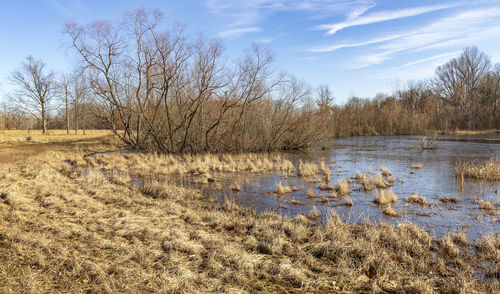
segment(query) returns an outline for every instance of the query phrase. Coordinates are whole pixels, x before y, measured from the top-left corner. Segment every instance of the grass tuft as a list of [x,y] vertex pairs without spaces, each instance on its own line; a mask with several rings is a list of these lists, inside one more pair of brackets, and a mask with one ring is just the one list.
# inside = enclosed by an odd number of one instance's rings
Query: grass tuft
[[493,181],[500,180],[500,163],[497,158],[491,158],[485,162],[481,162],[476,160],[468,161],[462,160],[458,161],[455,165],[455,172],[456,176],[462,176],[468,178],[472,178],[488,180]]

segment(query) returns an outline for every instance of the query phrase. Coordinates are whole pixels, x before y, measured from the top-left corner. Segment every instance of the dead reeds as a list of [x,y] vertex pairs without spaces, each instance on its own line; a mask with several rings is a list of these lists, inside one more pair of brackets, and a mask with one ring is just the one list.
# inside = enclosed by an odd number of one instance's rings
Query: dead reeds
[[378,189],[376,199],[375,197],[374,202],[379,204],[382,205],[386,205],[392,203],[396,203],[398,199],[398,197],[390,190]]
[[462,160],[458,161],[455,165],[455,175],[468,178],[474,178],[488,180],[492,181],[496,180],[500,180],[500,163],[497,158],[490,158],[488,161],[484,162],[477,160]]

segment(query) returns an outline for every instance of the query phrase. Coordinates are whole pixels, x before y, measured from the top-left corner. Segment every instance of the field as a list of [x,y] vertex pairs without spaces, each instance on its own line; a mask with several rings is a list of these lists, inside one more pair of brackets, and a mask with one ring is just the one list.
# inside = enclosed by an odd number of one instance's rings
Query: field
[[[262,292],[269,293],[330,292],[353,293],[498,293],[500,289],[500,241],[497,235],[484,235],[482,239],[472,243],[458,231],[439,240],[430,237],[427,232],[412,224],[393,226],[367,223],[344,224],[334,212],[324,226],[315,225],[302,215],[292,219],[269,213],[258,214],[228,199],[219,205],[196,189],[177,185],[173,178],[178,173],[198,173],[198,178],[208,181],[218,181],[206,170],[218,168],[227,173],[236,173],[243,163],[257,172],[265,169],[293,172],[298,171],[278,156],[262,154],[180,156],[172,155],[118,155],[83,157],[90,153],[119,150],[124,147],[109,134],[101,131],[87,131],[87,135],[75,136],[54,132],[46,137],[32,133],[29,141],[25,133],[0,132],[0,251],[0,293],[93,293],[224,292],[231,293]],[[139,184],[134,180],[140,175],[149,175],[148,179]],[[229,157],[234,165],[224,164]]]

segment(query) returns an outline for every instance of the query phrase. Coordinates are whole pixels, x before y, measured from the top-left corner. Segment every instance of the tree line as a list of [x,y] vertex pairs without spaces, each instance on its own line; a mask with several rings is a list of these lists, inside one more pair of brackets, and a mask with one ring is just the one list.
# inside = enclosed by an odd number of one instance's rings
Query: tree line
[[351,98],[343,106],[335,105],[332,91],[325,85],[314,91],[311,86],[289,74],[278,72],[273,65],[273,57],[269,49],[253,44],[241,58],[233,62],[227,60],[221,41],[204,37],[191,38],[186,36],[184,27],[179,25],[169,30],[160,30],[162,13],[156,10],[150,11],[140,9],[129,13],[119,24],[100,21],[89,24],[65,23],[65,32],[69,45],[79,61],[73,73],[58,75],[48,70],[42,61],[30,57],[9,77],[16,90],[8,94],[8,105],[3,106],[4,125],[25,129],[27,121],[46,132],[47,127],[73,129],[78,132],[79,128],[107,128],[132,148],[157,152],[252,151],[307,148],[335,137],[359,135],[384,135],[419,134],[429,130],[472,129],[500,128],[500,115],[497,108],[500,101],[500,65],[492,65],[490,58],[475,47],[466,47],[460,55],[436,69],[434,77],[426,81],[410,82],[390,95],[378,94],[373,99]]

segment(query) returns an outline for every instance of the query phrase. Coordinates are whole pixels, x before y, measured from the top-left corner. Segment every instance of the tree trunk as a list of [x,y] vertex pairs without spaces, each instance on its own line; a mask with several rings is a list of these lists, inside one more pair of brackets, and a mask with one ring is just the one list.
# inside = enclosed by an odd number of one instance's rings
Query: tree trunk
[[74,121],[75,135],[78,135],[78,126],[79,128],[78,123],[78,106],[75,102],[74,113]]
[[70,132],[70,122],[68,110],[68,99],[66,96],[65,103],[65,110],[66,122],[66,126],[67,134],[71,133]]
[[86,124],[85,109],[85,104],[82,104],[82,109],[81,107],[82,115],[83,131],[83,135],[87,134],[86,133]]
[[46,134],[46,114],[45,105],[43,104],[42,103],[41,108],[42,112],[41,110],[42,125],[42,134]]

